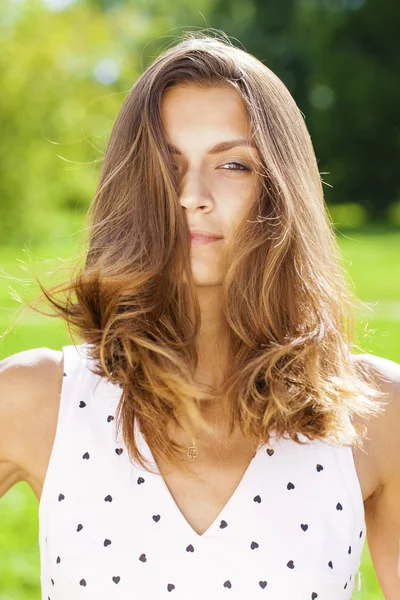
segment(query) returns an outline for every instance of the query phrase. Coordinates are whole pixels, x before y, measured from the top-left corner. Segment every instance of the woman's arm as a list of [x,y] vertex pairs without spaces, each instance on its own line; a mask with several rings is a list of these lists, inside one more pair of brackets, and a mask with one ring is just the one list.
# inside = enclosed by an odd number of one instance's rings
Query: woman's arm
[[376,425],[371,426],[371,435],[379,468],[381,484],[378,491],[365,504],[368,546],[375,571],[386,600],[398,600],[400,596],[400,365],[393,361],[368,354],[368,359],[374,369],[379,387],[387,394],[387,405],[383,418],[376,419]]
[[40,442],[35,423],[40,416],[40,410],[46,400],[53,391],[55,378],[54,374],[62,357],[62,353],[46,348],[36,348],[17,353],[0,361],[0,497],[4,496],[15,484],[21,481],[26,481],[29,476],[30,465],[34,457],[34,451]]

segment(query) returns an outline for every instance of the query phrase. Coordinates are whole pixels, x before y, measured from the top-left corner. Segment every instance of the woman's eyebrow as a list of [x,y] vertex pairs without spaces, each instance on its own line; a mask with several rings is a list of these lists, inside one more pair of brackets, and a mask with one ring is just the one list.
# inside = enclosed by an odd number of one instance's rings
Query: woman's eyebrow
[[[255,148],[256,147],[254,143],[251,139],[235,139],[233,140],[229,140],[221,142],[208,149],[207,152],[209,154],[214,154],[221,153],[230,149],[237,146],[247,146]],[[168,150],[172,153],[179,155],[183,154],[176,148],[176,147],[170,144],[167,144]]]

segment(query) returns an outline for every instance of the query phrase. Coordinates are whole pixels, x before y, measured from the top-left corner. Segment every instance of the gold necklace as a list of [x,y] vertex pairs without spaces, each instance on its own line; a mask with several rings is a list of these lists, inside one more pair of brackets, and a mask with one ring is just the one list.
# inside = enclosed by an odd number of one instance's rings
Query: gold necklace
[[[189,461],[193,461],[197,459],[199,453],[196,444],[196,437],[200,436],[203,430],[195,437],[192,437],[192,445],[188,447],[187,454],[186,454]],[[222,410],[217,416],[216,418],[220,416],[222,414]]]
[[192,445],[190,446],[189,447],[187,451],[187,456],[188,460],[193,461],[198,458],[198,448],[197,450],[195,439],[197,438],[192,438]]
[[[186,454],[189,461],[193,461],[197,459],[199,452],[198,453],[198,448],[196,446],[196,438],[200,436],[203,431],[202,429],[198,435],[199,436],[193,437],[192,438],[192,445],[188,447],[187,454]],[[221,412],[214,418],[218,418],[222,413],[222,410]]]

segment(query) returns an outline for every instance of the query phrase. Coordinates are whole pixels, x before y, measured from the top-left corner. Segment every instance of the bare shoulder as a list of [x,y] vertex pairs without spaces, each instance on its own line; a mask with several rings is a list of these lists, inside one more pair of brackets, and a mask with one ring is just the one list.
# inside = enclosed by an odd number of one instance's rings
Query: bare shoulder
[[[385,396],[382,400],[385,404],[383,412],[365,422],[368,429],[365,444],[365,448],[369,471],[376,474],[376,484],[374,492],[374,497],[392,476],[393,470],[400,470],[400,364],[392,360],[383,357],[370,354],[358,354],[351,357],[357,364],[359,372],[364,373],[372,378],[380,390],[384,392]],[[358,454],[360,461],[362,456]],[[399,457],[398,461],[393,459]]]
[[363,359],[365,367],[371,370],[379,386],[386,394],[386,406],[384,414],[374,419],[370,444],[373,450],[379,473],[379,487],[365,504],[368,544],[375,571],[385,598],[389,600],[399,599],[400,595],[400,548],[399,544],[400,534],[400,515],[399,511],[400,495],[400,365],[394,361],[371,355],[366,355]]
[[383,388],[387,391],[394,385],[399,387],[400,383],[400,364],[390,359],[371,354],[357,354],[352,355],[352,359],[363,368],[370,373],[375,375],[376,379]]
[[45,443],[46,433],[46,427],[51,417],[56,411],[62,383],[63,367],[63,352],[45,348],[35,348],[14,354],[0,361],[0,498],[18,481],[28,480],[35,460],[35,455],[42,452],[41,444]]

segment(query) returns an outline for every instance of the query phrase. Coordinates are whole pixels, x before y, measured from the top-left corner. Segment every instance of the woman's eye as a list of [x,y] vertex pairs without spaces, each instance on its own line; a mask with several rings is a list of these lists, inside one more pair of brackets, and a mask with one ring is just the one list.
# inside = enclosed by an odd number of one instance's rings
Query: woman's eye
[[[218,168],[221,168],[225,170],[234,171],[251,171],[251,169],[250,169],[244,165],[235,161],[231,161],[220,167]],[[173,161],[172,166],[172,167],[174,171],[179,171],[180,169],[180,165],[174,162]],[[232,165],[236,167],[237,168],[233,168]]]
[[222,168],[226,167],[228,165],[235,165],[238,167],[242,167],[237,169],[229,168],[225,170],[238,171],[244,170],[245,171],[249,171],[251,170],[244,165],[240,163],[236,162],[229,162],[227,163],[220,168]]

